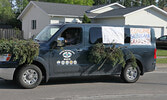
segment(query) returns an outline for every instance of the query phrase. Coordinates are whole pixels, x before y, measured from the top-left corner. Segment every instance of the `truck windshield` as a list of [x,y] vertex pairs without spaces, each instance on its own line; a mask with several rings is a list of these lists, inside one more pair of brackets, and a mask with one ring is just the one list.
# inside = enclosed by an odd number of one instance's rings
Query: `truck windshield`
[[35,40],[40,41],[44,41],[42,42],[47,41],[60,29],[60,26],[47,26],[36,36]]

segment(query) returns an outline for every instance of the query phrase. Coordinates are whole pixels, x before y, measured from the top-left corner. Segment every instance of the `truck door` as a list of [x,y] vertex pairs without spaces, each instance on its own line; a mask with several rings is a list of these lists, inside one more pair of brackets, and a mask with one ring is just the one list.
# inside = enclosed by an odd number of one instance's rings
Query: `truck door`
[[66,28],[59,36],[59,37],[63,37],[65,40],[65,46],[61,47],[57,47],[57,48],[51,51],[51,56],[50,65],[52,70],[53,70],[52,72],[57,75],[58,74],[65,76],[69,75],[76,76],[74,75],[78,76],[80,73],[80,68],[84,63],[82,59],[82,55],[84,54],[84,50],[83,33],[83,27],[69,27],[71,28]]

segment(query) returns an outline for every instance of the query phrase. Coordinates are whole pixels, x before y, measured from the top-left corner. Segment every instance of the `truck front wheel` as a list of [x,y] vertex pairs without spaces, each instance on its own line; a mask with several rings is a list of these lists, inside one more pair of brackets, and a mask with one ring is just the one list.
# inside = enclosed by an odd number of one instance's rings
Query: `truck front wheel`
[[27,89],[31,89],[36,87],[41,83],[42,77],[42,72],[41,71],[37,66],[33,65],[26,65],[24,66],[20,69],[16,75],[16,79],[15,77],[17,83],[22,87]]

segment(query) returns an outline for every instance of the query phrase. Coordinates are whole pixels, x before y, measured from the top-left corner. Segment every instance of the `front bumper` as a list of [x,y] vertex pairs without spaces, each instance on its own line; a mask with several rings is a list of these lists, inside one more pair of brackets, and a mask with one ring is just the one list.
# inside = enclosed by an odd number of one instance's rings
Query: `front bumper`
[[13,76],[16,68],[0,68],[0,78],[7,80],[13,80]]
[[7,80],[13,80],[14,73],[18,65],[18,64],[19,63],[10,61],[8,62],[0,62],[0,78]]

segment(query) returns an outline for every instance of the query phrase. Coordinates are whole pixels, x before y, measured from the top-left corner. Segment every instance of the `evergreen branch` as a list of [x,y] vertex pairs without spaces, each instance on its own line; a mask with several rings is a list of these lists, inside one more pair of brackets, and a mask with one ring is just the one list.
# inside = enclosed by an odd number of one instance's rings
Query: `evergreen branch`
[[107,58],[105,58],[105,59],[98,68],[98,70],[100,70],[107,60]]

